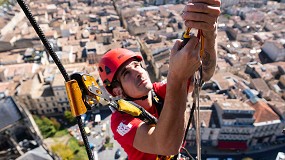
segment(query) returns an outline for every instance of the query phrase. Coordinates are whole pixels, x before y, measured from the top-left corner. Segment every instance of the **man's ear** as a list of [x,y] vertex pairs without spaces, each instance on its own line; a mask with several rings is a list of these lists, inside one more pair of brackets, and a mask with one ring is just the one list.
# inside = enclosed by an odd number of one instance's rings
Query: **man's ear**
[[119,96],[122,97],[123,95],[123,91],[121,87],[119,86],[118,86],[114,88],[113,89],[112,91],[115,96]]

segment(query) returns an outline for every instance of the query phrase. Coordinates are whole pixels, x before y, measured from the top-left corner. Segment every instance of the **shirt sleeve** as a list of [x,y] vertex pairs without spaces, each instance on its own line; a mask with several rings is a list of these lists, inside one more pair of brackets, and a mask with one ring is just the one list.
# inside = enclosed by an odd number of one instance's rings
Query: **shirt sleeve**
[[160,82],[157,82],[153,83],[153,87],[154,91],[157,95],[163,99],[165,99],[166,91],[166,89],[167,83],[164,81]]
[[[167,82],[165,81],[161,81],[163,82],[157,82],[153,83],[153,88],[155,93],[160,97],[164,99],[165,99],[166,92]],[[187,83],[187,90],[189,93],[189,89],[192,88],[189,86],[193,85],[193,77],[189,78],[189,79]]]

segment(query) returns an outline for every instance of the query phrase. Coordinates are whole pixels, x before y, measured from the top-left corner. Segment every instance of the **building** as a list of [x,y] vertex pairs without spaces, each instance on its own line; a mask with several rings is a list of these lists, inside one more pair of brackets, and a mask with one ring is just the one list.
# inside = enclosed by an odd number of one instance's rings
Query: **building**
[[61,74],[55,74],[54,77],[53,81],[51,85],[54,96],[53,94],[54,101],[58,104],[52,109],[54,110],[50,111],[54,113],[58,112],[62,113],[66,110],[69,110],[69,104],[68,97],[67,97],[65,85],[63,77]]
[[[247,102],[251,107],[255,109],[254,118],[255,120],[253,124],[254,126],[254,130],[252,133],[251,144],[249,145],[256,145],[269,142],[273,142],[276,140],[276,136],[281,134],[282,129],[281,128],[285,126],[283,126],[279,117],[263,100],[257,99],[257,101],[253,101],[251,100]],[[280,133],[275,132],[280,130]]]
[[240,1],[241,0],[221,0],[221,6],[222,8],[227,7],[234,6],[232,5],[237,5]]
[[228,99],[225,101],[218,101],[213,104],[217,112],[217,114],[221,127],[218,139],[218,146],[216,146],[220,149],[237,150],[246,150],[248,147],[250,141],[251,135],[254,129],[253,125],[254,121],[254,116],[255,110],[248,105],[249,104],[244,103],[239,100],[235,99]]
[[275,43],[273,42],[265,42],[262,47],[262,49],[263,53],[267,56],[274,62],[281,61],[285,61],[285,48],[283,46],[281,47]]
[[41,153],[45,153],[43,158],[49,159],[53,159],[54,155],[50,154],[50,153],[42,143],[42,138],[38,129],[29,112],[16,103],[12,97],[5,97],[0,100],[1,105],[0,108],[0,120],[1,118],[0,127],[0,159],[15,159],[26,154],[31,150],[41,148]]

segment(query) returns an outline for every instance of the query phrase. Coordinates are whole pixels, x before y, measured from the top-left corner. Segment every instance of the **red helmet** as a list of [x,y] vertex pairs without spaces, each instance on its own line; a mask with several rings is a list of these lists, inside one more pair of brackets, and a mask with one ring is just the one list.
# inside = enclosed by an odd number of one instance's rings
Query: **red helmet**
[[113,79],[116,73],[122,64],[128,60],[132,58],[134,58],[138,60],[138,61],[142,61],[143,58],[142,57],[140,53],[136,53],[130,50],[125,49],[121,48],[116,48],[118,49],[113,49],[107,52],[101,59],[99,63],[99,74],[104,86],[110,94],[114,96],[112,92],[112,88],[111,84],[112,84],[114,79]]

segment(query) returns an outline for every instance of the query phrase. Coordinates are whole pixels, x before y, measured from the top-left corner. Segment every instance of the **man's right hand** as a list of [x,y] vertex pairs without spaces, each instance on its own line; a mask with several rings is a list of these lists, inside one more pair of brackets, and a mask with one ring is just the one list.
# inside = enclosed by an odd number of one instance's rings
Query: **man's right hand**
[[201,65],[200,57],[199,55],[199,51],[200,47],[198,38],[194,36],[191,36],[191,37],[187,44],[182,48],[182,42],[181,40],[177,40],[174,45],[171,51],[169,67],[169,69],[168,73],[170,77],[169,76],[170,79],[174,78],[176,80],[188,80],[188,78],[194,75],[194,74],[198,69]]

